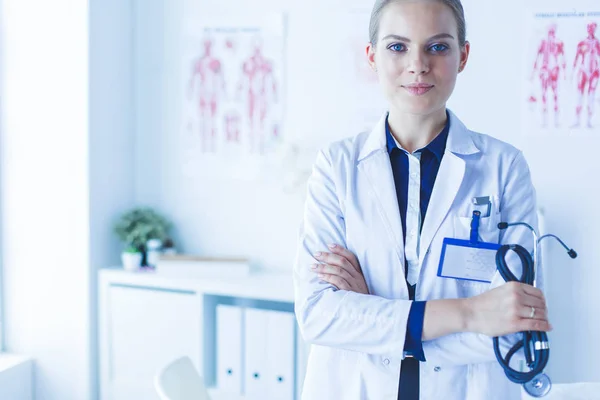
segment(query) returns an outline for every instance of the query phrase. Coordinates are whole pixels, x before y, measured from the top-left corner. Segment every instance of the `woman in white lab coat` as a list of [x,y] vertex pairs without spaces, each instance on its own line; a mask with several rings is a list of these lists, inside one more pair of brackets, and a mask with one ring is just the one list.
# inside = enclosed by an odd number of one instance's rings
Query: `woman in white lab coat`
[[[501,232],[496,228],[499,221],[524,221],[537,228],[535,193],[526,161],[519,150],[491,137],[468,130],[446,106],[458,76],[467,63],[470,47],[465,38],[464,12],[459,0],[377,0],[373,11],[366,57],[377,74],[390,108],[373,130],[330,145],[319,153],[309,183],[294,272],[296,317],[303,337],[311,345],[302,398],[307,400],[322,399],[359,400],[518,399],[520,387],[508,381],[493,355],[492,336],[500,336],[503,353],[515,342],[517,332],[529,330],[550,331],[544,295],[540,290],[520,283],[505,284],[497,273],[490,276],[491,284],[438,276],[443,238],[468,239],[474,199],[486,199],[479,226],[479,239],[486,242],[530,244],[529,232],[516,229]],[[452,265],[459,272],[463,265]]]

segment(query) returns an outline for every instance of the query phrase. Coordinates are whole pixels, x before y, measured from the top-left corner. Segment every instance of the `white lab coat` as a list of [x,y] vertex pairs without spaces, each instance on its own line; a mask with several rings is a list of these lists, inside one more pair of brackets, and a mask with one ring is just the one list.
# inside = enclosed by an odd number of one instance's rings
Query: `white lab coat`
[[[309,182],[305,209],[294,270],[295,310],[302,336],[311,345],[302,398],[308,400],[396,400],[408,316],[411,304],[404,276],[404,255],[401,220],[386,142],[384,116],[372,131],[333,144],[318,154]],[[480,235],[485,242],[520,243],[527,248],[531,247],[531,233],[525,229],[515,228],[500,232],[497,228],[498,221],[526,221],[537,229],[536,201],[528,167],[522,153],[512,146],[489,136],[468,130],[454,114],[449,111],[450,129],[447,144],[422,228],[419,260],[421,268],[416,294],[417,300],[469,297],[504,283],[497,272],[491,284],[436,277],[444,237],[468,239],[472,209],[472,197],[491,196],[492,210],[489,217],[480,219]],[[474,333],[458,333],[422,343],[427,362],[420,363],[420,400],[507,400],[520,398],[520,386],[510,382],[495,359],[491,337]],[[310,268],[315,261],[313,253],[326,250],[329,243],[341,244],[357,255],[371,295],[339,290],[320,280]],[[501,339],[504,355],[517,336],[513,335]],[[520,274],[520,269],[513,268],[513,272]]]

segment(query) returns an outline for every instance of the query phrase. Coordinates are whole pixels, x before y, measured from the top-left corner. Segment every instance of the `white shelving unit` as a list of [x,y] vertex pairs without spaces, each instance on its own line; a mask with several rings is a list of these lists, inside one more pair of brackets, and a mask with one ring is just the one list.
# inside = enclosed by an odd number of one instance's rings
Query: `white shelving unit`
[[[216,308],[221,304],[237,306],[245,310],[269,310],[293,313],[293,287],[291,274],[256,273],[244,278],[210,279],[190,279],[166,278],[151,272],[128,272],[121,269],[104,269],[99,272],[99,345],[100,367],[100,396],[102,400],[158,399],[153,386],[153,378],[157,370],[175,358],[185,355],[190,357],[204,379],[214,400],[238,400],[251,398],[243,395],[246,384],[242,384],[242,393],[232,394],[218,387],[216,366],[217,344]],[[269,326],[270,337],[278,338],[278,331],[293,347],[293,381],[284,381],[288,385],[294,385],[289,400],[298,399],[306,365],[307,349],[299,336],[295,320],[293,327]],[[269,396],[266,392],[260,399],[269,400]],[[293,338],[287,338],[291,331]],[[279,397],[275,400],[286,400]]]

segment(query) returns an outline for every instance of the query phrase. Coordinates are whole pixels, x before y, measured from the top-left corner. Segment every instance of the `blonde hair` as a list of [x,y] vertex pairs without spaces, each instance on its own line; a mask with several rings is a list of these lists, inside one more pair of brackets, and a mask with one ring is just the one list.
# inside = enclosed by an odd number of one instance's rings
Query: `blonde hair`
[[[463,7],[460,0],[435,0],[449,7],[452,11],[456,20],[458,28],[458,40],[461,47],[463,47],[466,43],[466,24]],[[379,27],[382,14],[384,9],[391,3],[401,1],[399,0],[376,0],[371,15],[369,33],[370,41],[373,46],[376,46],[379,32]]]

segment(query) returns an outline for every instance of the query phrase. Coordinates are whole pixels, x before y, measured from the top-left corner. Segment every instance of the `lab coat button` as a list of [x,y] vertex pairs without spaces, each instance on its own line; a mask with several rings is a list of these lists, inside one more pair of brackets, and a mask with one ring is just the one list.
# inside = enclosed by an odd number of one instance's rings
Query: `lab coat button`
[[385,365],[389,365],[390,364],[390,360],[386,358],[386,359],[383,360],[383,364]]
[[435,372],[439,372],[441,369],[441,367],[437,366],[435,366],[434,369]]

